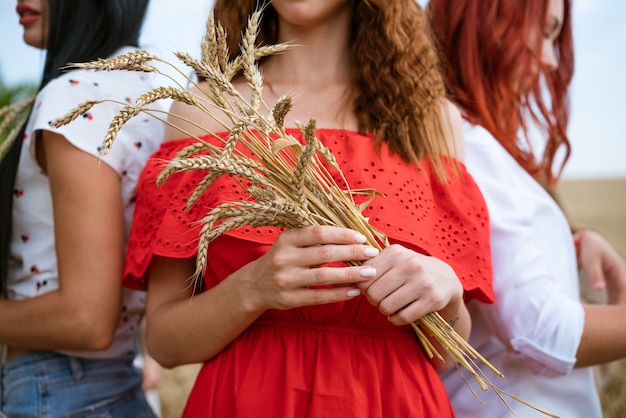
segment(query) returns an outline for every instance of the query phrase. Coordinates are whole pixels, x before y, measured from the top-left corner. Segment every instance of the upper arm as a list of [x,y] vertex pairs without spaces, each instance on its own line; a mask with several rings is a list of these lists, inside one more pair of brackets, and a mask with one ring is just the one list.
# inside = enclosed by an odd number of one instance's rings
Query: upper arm
[[443,111],[444,118],[444,133],[447,141],[447,145],[451,155],[460,161],[464,161],[465,157],[465,153],[463,137],[462,116],[457,106],[450,101],[446,101]]
[[82,305],[87,304],[94,315],[99,315],[102,321],[108,318],[112,327],[116,326],[121,305],[121,276],[123,264],[124,218],[119,174],[96,157],[78,149],[62,136],[48,131],[42,131],[42,142],[37,144],[44,147],[46,173],[49,178],[53,209],[56,252],[58,263],[60,291],[67,294],[72,304]]
[[149,273],[149,290],[147,294],[146,313],[147,323],[150,324],[150,320],[158,309],[164,305],[184,299],[190,300],[193,297],[195,288],[192,277],[195,271],[195,258],[169,258],[157,256],[153,256],[150,266]]

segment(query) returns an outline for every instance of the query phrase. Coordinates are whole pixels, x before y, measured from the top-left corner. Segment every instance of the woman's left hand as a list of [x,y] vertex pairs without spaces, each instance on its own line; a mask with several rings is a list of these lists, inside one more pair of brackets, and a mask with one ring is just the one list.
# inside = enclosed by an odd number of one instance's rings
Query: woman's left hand
[[591,230],[583,230],[578,232],[573,236],[577,247],[578,265],[588,277],[592,285],[593,289],[606,289],[607,293],[607,302],[610,304],[620,304],[626,302],[626,262],[603,236]]
[[374,267],[377,275],[371,280],[363,282],[358,285],[368,300],[382,312],[394,325],[406,325],[431,312],[439,311],[445,319],[448,310],[451,318],[456,318],[459,310],[464,308],[463,297],[463,288],[458,278],[450,266],[437,258],[423,255],[408,249],[400,245],[391,245],[383,250],[378,256],[366,261],[363,265]]

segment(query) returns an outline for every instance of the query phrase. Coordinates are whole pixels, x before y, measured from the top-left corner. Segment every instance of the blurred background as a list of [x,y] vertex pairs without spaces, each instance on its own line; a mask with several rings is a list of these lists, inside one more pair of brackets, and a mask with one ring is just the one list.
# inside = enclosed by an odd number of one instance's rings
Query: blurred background
[[[574,14],[573,19],[576,65],[571,97],[572,111],[570,130],[573,151],[564,173],[564,179],[615,178],[626,178],[626,107],[623,101],[626,96],[626,83],[624,76],[626,59],[626,2],[619,0],[574,0]],[[174,60],[171,52],[178,50],[196,54],[204,29],[205,19],[213,4],[213,0],[151,0],[141,40],[142,46],[166,59]],[[25,84],[36,84],[44,61],[44,56],[39,50],[25,45],[21,39],[22,30],[15,12],[16,0],[0,0],[0,82],[5,88]],[[417,0],[423,7],[428,0]]]
[[[609,239],[622,255],[626,257],[626,106],[623,101],[626,96],[626,2],[619,0],[574,0],[573,20],[576,63],[571,99],[572,114],[569,131],[572,147],[572,153],[557,191],[567,214],[574,225],[595,229]],[[151,0],[141,40],[142,47],[174,63],[173,51],[183,51],[197,56],[206,18],[214,0]],[[22,32],[15,9],[16,0],[0,0],[0,107],[25,91],[36,88],[45,57],[41,51],[25,45],[22,40]],[[197,364],[164,371],[158,388],[164,418],[180,416],[185,399],[198,369]],[[602,378],[599,382],[606,418],[626,417],[626,363],[617,362],[597,370]],[[428,0],[418,0],[423,7]]]

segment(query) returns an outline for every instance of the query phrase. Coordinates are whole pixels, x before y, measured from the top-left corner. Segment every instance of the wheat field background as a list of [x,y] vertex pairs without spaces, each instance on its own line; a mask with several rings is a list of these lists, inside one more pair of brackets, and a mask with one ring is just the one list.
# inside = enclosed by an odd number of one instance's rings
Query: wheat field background
[[[577,227],[591,228],[603,234],[614,246],[622,256],[626,259],[626,179],[610,179],[606,180],[563,180],[559,186],[557,194],[572,224]],[[605,418],[626,418],[626,359],[596,368],[597,384],[601,397]],[[162,418],[179,418],[187,396],[199,369],[199,365],[189,365],[163,371],[163,376],[158,388],[162,407]],[[604,294],[591,291],[587,288],[583,277],[582,282],[583,291],[589,299],[601,301]]]
[[[626,179],[612,179],[610,180],[589,180],[563,181],[559,188],[558,193],[564,208],[574,226],[590,228],[602,233],[613,245],[624,258],[626,258]],[[600,393],[605,418],[626,418],[626,359],[596,367],[597,382]],[[601,301],[605,295],[600,293],[589,291],[583,276],[582,287],[584,292],[586,291],[590,299]],[[616,322],[625,318],[615,318]]]

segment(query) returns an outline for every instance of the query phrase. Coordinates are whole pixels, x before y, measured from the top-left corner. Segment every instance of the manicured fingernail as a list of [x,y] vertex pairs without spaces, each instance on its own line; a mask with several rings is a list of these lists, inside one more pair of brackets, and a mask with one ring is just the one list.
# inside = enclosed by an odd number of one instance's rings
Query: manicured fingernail
[[352,297],[358,296],[360,294],[360,290],[356,289],[351,289],[346,292],[347,294],[347,296]]
[[373,257],[378,255],[380,252],[377,248],[371,247],[366,247],[364,250],[364,252],[365,256],[369,257]]
[[371,267],[364,267],[366,268],[362,268],[359,272],[360,276],[364,278],[370,278],[375,276],[376,274],[376,269]]
[[358,233],[356,234],[355,235],[355,241],[358,243],[365,243],[367,239],[366,238],[365,236],[359,233]]

